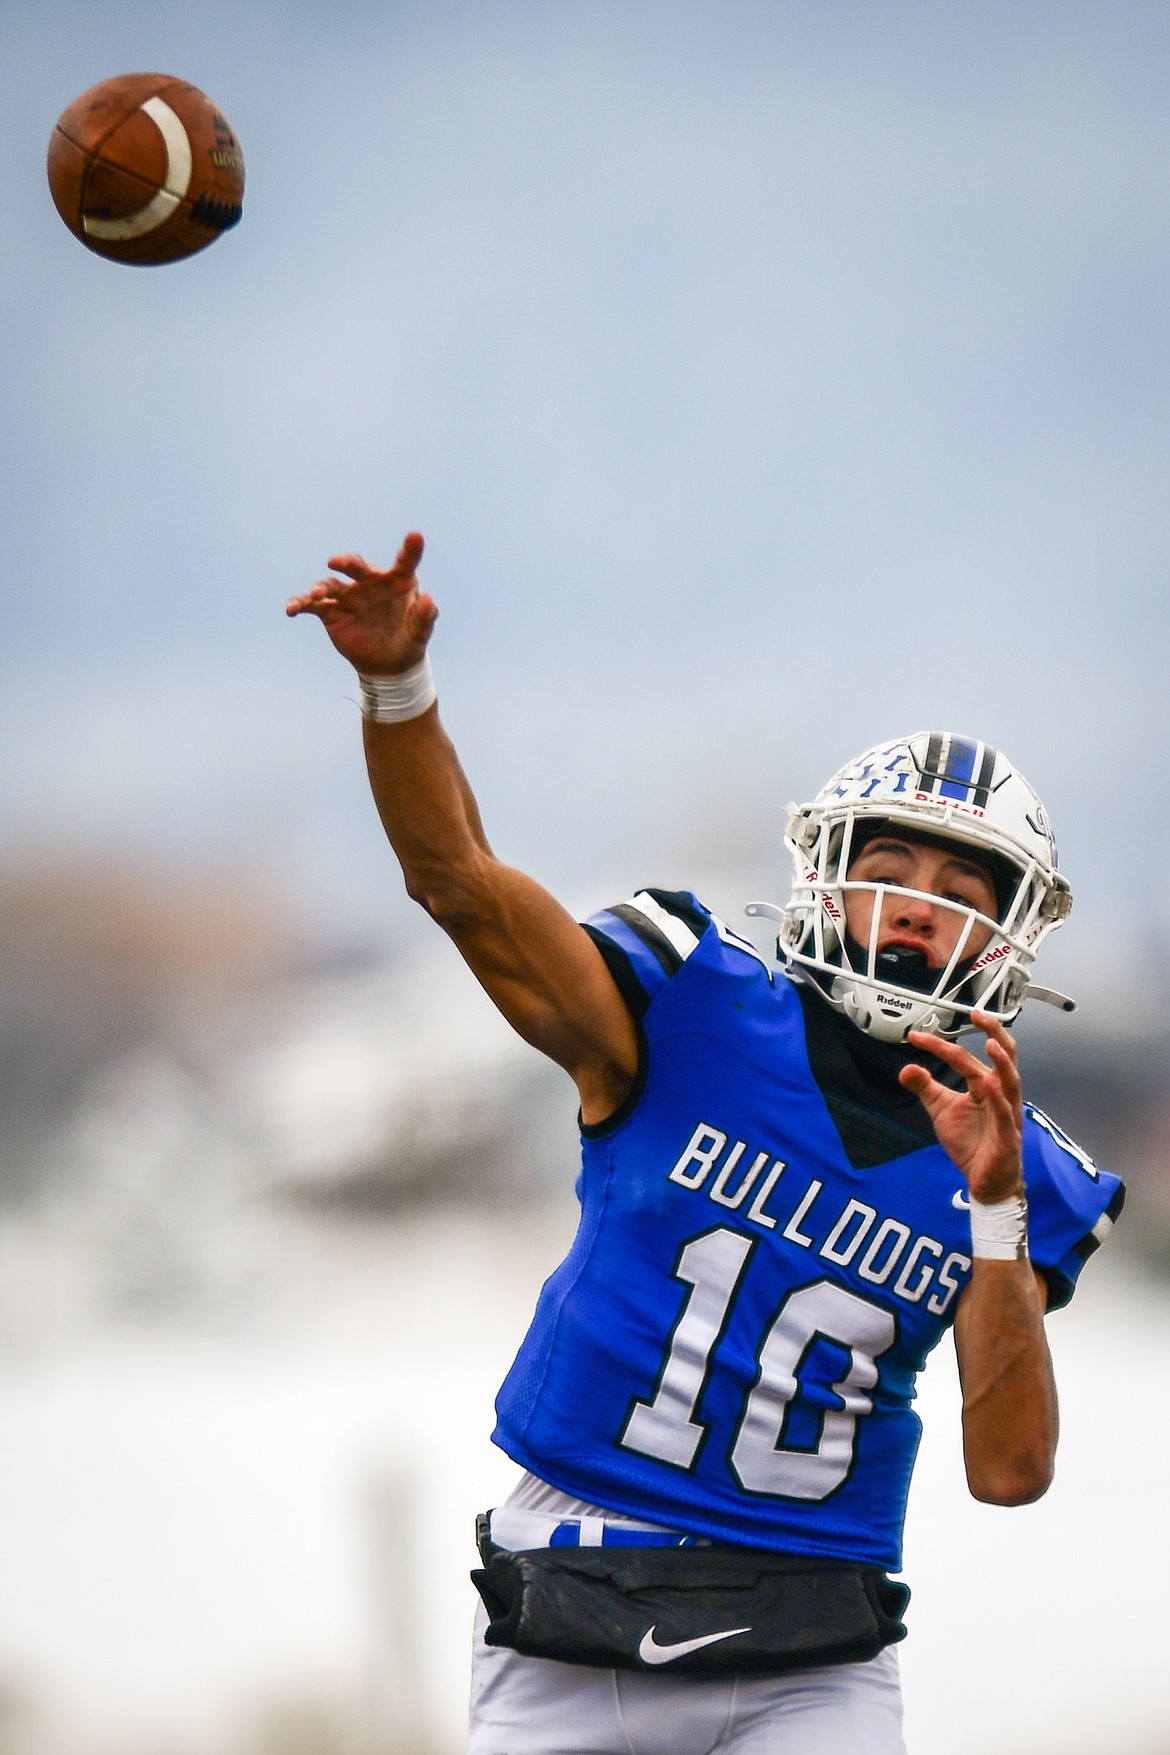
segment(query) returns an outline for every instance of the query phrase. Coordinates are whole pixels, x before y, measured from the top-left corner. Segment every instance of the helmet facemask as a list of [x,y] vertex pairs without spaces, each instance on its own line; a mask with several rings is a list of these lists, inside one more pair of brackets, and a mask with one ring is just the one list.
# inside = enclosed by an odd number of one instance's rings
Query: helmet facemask
[[[786,840],[796,866],[793,892],[785,911],[755,904],[748,912],[764,912],[780,918],[779,954],[791,965],[806,971],[832,1004],[868,1034],[880,1040],[903,1043],[909,1030],[920,1029],[952,1037],[969,1027],[973,1008],[1010,1024],[1022,1007],[1033,962],[1042,941],[1066,916],[1072,899],[1066,882],[1055,870],[1055,848],[1038,798],[997,752],[942,734],[925,734],[871,751],[835,777],[812,804],[791,809]],[[867,842],[881,832],[954,848],[985,867],[996,889],[996,917],[968,904],[894,884],[850,877],[849,870]],[[935,969],[924,954],[906,946],[879,947],[887,901],[905,897],[959,916],[959,932],[948,959]],[[1009,796],[952,782],[941,798],[926,780],[950,746],[977,750],[989,776],[1005,769],[999,785]],[[846,897],[863,892],[873,896],[868,942],[859,945],[846,930]],[[986,802],[972,806],[972,793]]]

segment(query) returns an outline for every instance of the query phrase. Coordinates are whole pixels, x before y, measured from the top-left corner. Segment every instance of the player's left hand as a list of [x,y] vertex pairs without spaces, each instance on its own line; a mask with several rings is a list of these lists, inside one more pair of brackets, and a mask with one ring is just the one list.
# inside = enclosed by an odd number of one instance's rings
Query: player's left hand
[[938,1082],[924,1066],[912,1065],[901,1069],[900,1082],[919,1097],[927,1111],[940,1144],[967,1180],[972,1199],[995,1204],[1023,1191],[1022,1158],[1023,1110],[1015,1040],[998,1020],[978,1011],[972,1013],[972,1023],[984,1032],[990,1065],[958,1044],[924,1031],[909,1032],[914,1046],[935,1055],[963,1077],[966,1090],[953,1089]]

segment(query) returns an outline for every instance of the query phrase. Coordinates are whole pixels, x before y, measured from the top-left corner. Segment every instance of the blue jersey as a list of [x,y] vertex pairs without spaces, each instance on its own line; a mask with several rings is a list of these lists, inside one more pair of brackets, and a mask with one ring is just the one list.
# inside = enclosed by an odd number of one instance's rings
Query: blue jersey
[[[598,915],[588,924],[638,1021],[642,1040],[640,1081],[621,1111],[603,1126],[584,1129],[580,1226],[567,1258],[544,1286],[530,1330],[498,1397],[495,1439],[515,1461],[573,1497],[709,1539],[899,1567],[906,1496],[921,1429],[913,1404],[915,1375],[946,1329],[972,1267],[965,1180],[929,1132],[896,1144],[890,1157],[858,1167],[811,1068],[805,1014],[797,987],[688,895],[657,891]],[[1061,1303],[1120,1206],[1123,1190],[1039,1111],[1028,1109],[1024,1128],[1031,1256]]]

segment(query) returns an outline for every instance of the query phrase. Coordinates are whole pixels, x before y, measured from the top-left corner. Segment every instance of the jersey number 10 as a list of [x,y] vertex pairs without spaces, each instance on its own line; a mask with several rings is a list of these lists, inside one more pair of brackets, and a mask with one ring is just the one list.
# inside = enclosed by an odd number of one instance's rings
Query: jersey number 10
[[[858,1419],[872,1410],[871,1390],[879,1378],[875,1360],[893,1344],[897,1332],[894,1314],[830,1281],[822,1280],[797,1288],[783,1300],[757,1351],[757,1375],[738,1422],[729,1455],[731,1469],[743,1491],[808,1501],[824,1500],[848,1479],[854,1460]],[[735,1295],[755,1243],[752,1239],[722,1226],[690,1240],[681,1250],[673,1276],[691,1287],[671,1335],[652,1400],[634,1402],[619,1440],[624,1448],[689,1471],[710,1428],[695,1417],[718,1343],[728,1324]],[[785,1446],[784,1439],[803,1364],[819,1336],[847,1350],[847,1368],[831,1388],[841,1406],[823,1411],[816,1448]]]

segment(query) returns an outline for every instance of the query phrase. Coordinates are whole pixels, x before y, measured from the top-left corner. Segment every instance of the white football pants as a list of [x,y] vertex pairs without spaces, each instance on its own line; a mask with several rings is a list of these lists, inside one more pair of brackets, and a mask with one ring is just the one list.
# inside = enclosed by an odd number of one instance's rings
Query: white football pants
[[471,1697],[471,1732],[468,1755],[717,1755],[906,1755],[896,1648],[889,1646],[870,1662],[803,1670],[776,1677],[714,1680],[562,1664],[483,1644],[486,1615],[481,1606],[476,1621]]

